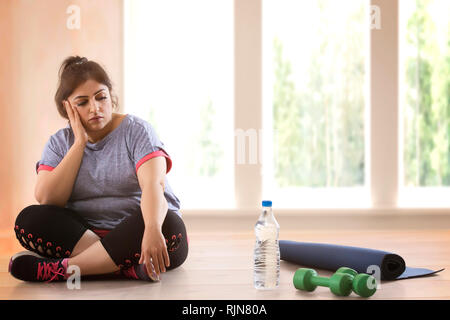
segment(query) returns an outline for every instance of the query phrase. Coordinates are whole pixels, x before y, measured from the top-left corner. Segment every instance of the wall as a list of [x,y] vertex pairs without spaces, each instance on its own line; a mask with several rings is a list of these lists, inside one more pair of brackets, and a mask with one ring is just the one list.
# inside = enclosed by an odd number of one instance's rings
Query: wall
[[[56,91],[59,66],[68,55],[82,55],[103,65],[111,77],[116,93],[119,97],[119,105],[122,105],[123,53],[122,11],[123,5],[122,0],[80,0],[76,1],[54,0],[29,1],[25,0],[1,0],[0,5],[0,139],[1,143],[0,154],[2,161],[0,168],[0,230],[12,228],[16,216],[23,207],[36,203],[34,196],[34,187],[36,179],[35,164],[40,158],[44,146],[49,136],[66,125],[66,121],[57,112],[53,98]],[[71,29],[67,28],[67,20],[74,22],[74,11],[66,12],[71,4],[80,8],[80,29]]]

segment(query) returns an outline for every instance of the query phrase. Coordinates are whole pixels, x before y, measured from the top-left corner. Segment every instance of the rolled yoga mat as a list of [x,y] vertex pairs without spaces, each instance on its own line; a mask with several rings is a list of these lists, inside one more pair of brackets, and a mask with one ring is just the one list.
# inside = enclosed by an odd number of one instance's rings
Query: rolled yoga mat
[[353,269],[359,273],[368,273],[368,267],[376,265],[380,268],[380,276],[381,280],[397,280],[424,276],[433,274],[441,271],[445,269],[435,271],[422,268],[413,268],[407,267],[403,258],[395,253],[365,248],[329,244],[298,242],[286,240],[279,240],[280,254],[280,259],[308,267],[334,271],[341,267],[348,267]]

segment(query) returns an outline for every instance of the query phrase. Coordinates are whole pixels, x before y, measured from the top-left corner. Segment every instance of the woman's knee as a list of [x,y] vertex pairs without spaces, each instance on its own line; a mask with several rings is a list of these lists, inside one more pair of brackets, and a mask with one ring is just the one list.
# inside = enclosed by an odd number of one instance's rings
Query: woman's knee
[[31,205],[26,207],[20,212],[16,218],[14,226],[14,231],[19,242],[25,249],[35,252],[44,256],[48,255],[52,256],[52,251],[48,243],[45,243],[46,240],[42,238],[41,232],[42,226],[52,225],[51,221],[57,209],[55,206],[47,205]]
[[169,249],[168,247],[170,264],[166,269],[171,270],[176,268],[180,266],[186,261],[188,254],[188,244],[186,240],[182,241],[180,246]]
[[26,235],[28,237],[32,238],[32,231],[38,227],[50,223],[58,207],[50,205],[31,205],[26,207],[20,212],[16,218],[14,227],[15,231],[22,235]]
[[187,257],[188,253],[188,241],[186,228],[184,223],[182,219],[176,213],[169,211],[164,222],[162,230],[165,238],[170,261],[170,266],[166,269],[170,270],[178,267],[183,264]]
[[23,247],[29,250],[35,250],[36,246],[34,245],[35,241],[33,238],[33,231],[31,227],[30,218],[34,215],[39,211],[39,205],[32,205],[27,207],[26,207],[17,215],[14,226],[14,231],[19,242]]

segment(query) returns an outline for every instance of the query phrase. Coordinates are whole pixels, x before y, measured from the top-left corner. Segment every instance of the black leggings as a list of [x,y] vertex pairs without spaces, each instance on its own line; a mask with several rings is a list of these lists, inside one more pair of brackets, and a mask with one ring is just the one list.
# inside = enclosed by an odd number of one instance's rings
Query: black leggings
[[[69,209],[51,205],[31,205],[22,210],[17,217],[14,228],[16,236],[23,247],[42,256],[50,258],[65,258],[70,256],[75,246],[87,229],[96,229],[91,226],[78,214],[74,211]],[[126,218],[100,240],[105,249],[117,266],[121,268],[126,268],[139,262],[143,234],[145,227],[141,211]],[[167,270],[173,269],[179,266],[186,260],[188,252],[188,242],[186,230],[183,220],[173,211],[168,210],[162,226],[162,232],[165,238],[170,261],[170,265]]]

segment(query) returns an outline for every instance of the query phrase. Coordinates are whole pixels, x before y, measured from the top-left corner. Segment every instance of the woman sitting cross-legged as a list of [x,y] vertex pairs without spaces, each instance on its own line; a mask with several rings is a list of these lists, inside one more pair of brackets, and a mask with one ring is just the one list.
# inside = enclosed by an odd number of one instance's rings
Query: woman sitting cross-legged
[[112,274],[134,279],[157,281],[161,273],[178,267],[186,260],[188,252],[188,240],[185,226],[180,213],[180,202],[169,185],[166,175],[171,169],[172,161],[163,144],[150,124],[141,118],[128,114],[121,114],[113,112],[117,105],[117,99],[113,94],[111,82],[105,70],[97,63],[78,56],[66,58],[59,71],[59,87],[54,98],[60,115],[69,120],[69,125],[53,134],[45,145],[41,159],[36,165],[37,177],[35,195],[39,204],[26,207],[17,216],[14,227],[17,240],[28,250],[15,255],[10,259],[9,272],[16,278],[26,281],[65,281],[70,275],[67,268],[77,265],[82,275]]

